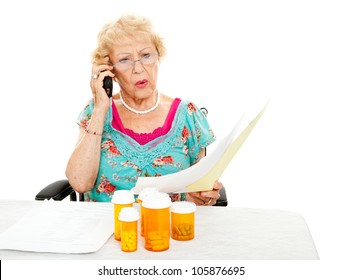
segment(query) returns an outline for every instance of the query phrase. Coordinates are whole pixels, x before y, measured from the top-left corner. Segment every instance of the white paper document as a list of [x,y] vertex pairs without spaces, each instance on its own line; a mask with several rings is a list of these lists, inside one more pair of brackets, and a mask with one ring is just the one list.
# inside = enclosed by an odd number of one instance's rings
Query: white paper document
[[133,191],[135,194],[139,194],[140,191],[145,188],[154,188],[162,192],[173,193],[191,192],[211,190],[216,180],[218,180],[230,162],[247,138],[266,109],[267,103],[264,108],[245,125],[246,119],[244,118],[240,119],[230,133],[216,143],[216,147],[195,165],[181,171],[171,174],[158,177],[139,177]]
[[28,212],[20,220],[5,231],[0,236],[0,249],[7,249],[38,252],[65,253],[88,253],[98,251],[113,233],[113,205],[109,203],[73,202],[67,202],[48,201],[44,202],[39,202],[41,205]]

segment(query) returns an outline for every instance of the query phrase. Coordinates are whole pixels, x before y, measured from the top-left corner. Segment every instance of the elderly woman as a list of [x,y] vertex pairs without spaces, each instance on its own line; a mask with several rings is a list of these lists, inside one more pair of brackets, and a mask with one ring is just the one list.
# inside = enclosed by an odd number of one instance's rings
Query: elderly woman
[[[71,185],[77,192],[84,193],[86,201],[110,201],[115,190],[132,189],[140,176],[161,176],[185,169],[199,161],[204,155],[204,148],[212,143],[215,139],[206,119],[197,106],[188,101],[170,97],[158,91],[157,85],[158,71],[161,60],[165,55],[165,47],[161,38],[153,31],[150,23],[147,19],[131,16],[124,16],[118,20],[105,25],[98,35],[98,45],[93,54],[92,76],[90,82],[93,98],[85,107],[79,115],[78,122],[80,129],[78,142],[68,162],[66,170],[66,175]],[[219,190],[223,185],[217,181],[211,191],[181,194],[170,194],[172,200],[185,200],[192,201],[199,205],[213,205],[219,197]],[[119,85],[119,92],[109,98],[103,87],[103,79],[109,76]]]

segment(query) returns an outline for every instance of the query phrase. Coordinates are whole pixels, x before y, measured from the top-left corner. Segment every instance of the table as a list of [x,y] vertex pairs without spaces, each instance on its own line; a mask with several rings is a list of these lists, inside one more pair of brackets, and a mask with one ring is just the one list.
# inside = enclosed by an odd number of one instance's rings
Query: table
[[[52,260],[74,259],[79,260],[107,260],[118,259],[123,260],[127,259],[136,260],[140,259],[147,260],[163,260],[167,259],[174,260],[229,260],[283,260],[298,259],[314,260],[319,258],[314,242],[304,218],[298,213],[280,210],[221,207],[197,207],[195,219],[195,238],[190,241],[176,241],[171,239],[169,250],[162,252],[151,252],[144,249],[142,237],[140,238],[138,251],[131,253],[125,253],[121,251],[119,242],[110,237],[101,249],[94,253],[80,254],[63,254],[30,252],[10,250],[0,250],[0,259],[5,260],[19,259]],[[34,201],[12,201],[0,200],[0,234],[23,216],[26,212],[44,202]]]

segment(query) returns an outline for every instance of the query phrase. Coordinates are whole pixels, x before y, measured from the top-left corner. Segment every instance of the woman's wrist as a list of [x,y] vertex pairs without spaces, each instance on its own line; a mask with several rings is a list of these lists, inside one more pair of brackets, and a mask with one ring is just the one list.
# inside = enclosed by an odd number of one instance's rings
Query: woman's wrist
[[96,136],[102,136],[103,134],[102,129],[98,130],[92,130],[87,127],[89,126],[81,126],[87,134],[88,134]]
[[111,99],[106,96],[104,100],[103,98],[101,102],[98,97],[96,98],[94,98],[94,110],[96,110],[101,112],[105,114],[107,113],[111,105]]

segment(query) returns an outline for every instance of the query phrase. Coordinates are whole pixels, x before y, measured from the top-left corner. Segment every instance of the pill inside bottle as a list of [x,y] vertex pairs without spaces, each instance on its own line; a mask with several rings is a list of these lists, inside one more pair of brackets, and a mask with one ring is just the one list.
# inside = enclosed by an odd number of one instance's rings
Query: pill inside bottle
[[172,203],[171,210],[171,235],[172,239],[180,241],[185,241],[192,240],[195,236],[195,215],[196,207],[195,203],[184,201],[178,201]]
[[135,208],[131,207],[125,207],[121,209],[121,210],[118,218],[120,222],[121,232],[121,250],[125,252],[133,252],[137,250],[138,244],[138,226],[139,214],[137,210]]
[[145,243],[145,249],[156,252],[168,250],[170,245],[170,213],[171,199],[167,194],[163,193],[159,193],[147,197],[143,200],[142,205],[144,209]]

